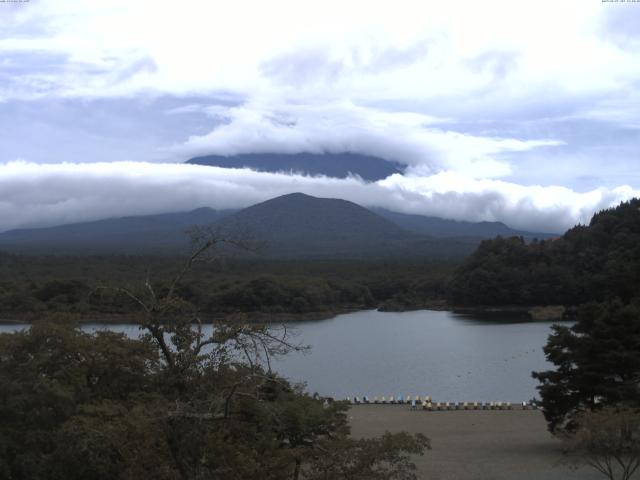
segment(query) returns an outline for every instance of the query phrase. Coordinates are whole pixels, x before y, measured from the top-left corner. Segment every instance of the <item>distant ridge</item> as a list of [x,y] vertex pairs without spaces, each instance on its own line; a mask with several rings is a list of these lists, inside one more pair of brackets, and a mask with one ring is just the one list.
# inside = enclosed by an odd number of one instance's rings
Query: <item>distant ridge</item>
[[444,238],[472,237],[483,238],[492,238],[498,236],[508,237],[513,236],[521,236],[527,239],[545,239],[555,237],[559,234],[549,233],[531,232],[513,229],[501,222],[474,222],[445,219],[437,217],[400,213],[381,208],[369,209],[407,230],[418,234]]
[[313,257],[323,258],[404,257],[421,257],[458,258],[469,253],[485,238],[516,235],[521,233],[497,222],[459,222],[415,215],[408,215],[381,209],[372,211],[347,200],[314,197],[300,193],[293,193],[271,199],[241,210],[217,210],[202,208],[187,212],[107,219],[45,228],[14,230],[0,234],[0,250],[29,253],[88,254],[130,253],[135,254],[172,254],[185,252],[189,246],[188,230],[195,225],[211,225],[215,230],[234,236],[247,234],[265,247],[258,253],[266,257],[290,258]]
[[229,168],[250,168],[257,171],[270,172],[300,173],[313,176],[318,175],[340,178],[345,178],[351,175],[357,175],[367,181],[375,181],[383,179],[395,173],[401,173],[403,168],[402,164],[385,160],[378,157],[364,155],[353,153],[326,153],[320,154],[303,152],[294,154],[264,153],[254,153],[229,156],[213,155],[202,156],[190,159],[185,163]]
[[14,230],[0,234],[0,248],[16,251],[30,251],[64,253],[70,253],[78,251],[96,253],[112,252],[135,253],[170,253],[188,246],[188,237],[185,232],[194,225],[213,223],[235,212],[235,210],[216,210],[209,208],[200,208],[192,211],[141,216],[133,216],[62,225],[52,227]]

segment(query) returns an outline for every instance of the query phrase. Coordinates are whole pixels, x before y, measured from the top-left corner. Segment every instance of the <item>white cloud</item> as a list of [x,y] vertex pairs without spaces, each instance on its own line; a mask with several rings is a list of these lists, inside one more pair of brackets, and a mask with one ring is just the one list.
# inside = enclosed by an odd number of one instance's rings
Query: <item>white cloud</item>
[[627,186],[611,189],[597,189],[583,194],[561,187],[526,187],[495,180],[477,180],[457,173],[445,172],[428,177],[408,177],[397,175],[376,183],[365,183],[356,178],[339,179],[253,172],[245,169],[234,170],[192,165],[124,162],[81,164],[52,164],[44,165],[22,162],[11,162],[0,166],[0,230],[77,222],[124,215],[136,215],[188,210],[203,206],[220,209],[244,207],[286,193],[301,192],[320,197],[344,198],[366,206],[378,206],[400,211],[465,220],[502,221],[513,227],[539,231],[561,231],[578,222],[586,222],[594,211],[611,206],[640,193]]
[[471,136],[434,127],[443,120],[422,114],[407,112],[389,112],[361,107],[346,102],[338,104],[310,105],[305,104],[267,105],[252,103],[230,108],[223,114],[219,108],[214,112],[228,120],[205,136],[193,136],[183,145],[176,147],[174,151],[181,152],[186,156],[205,154],[231,155],[256,152],[285,153],[312,152],[355,152],[379,157],[409,165],[407,173],[430,174],[445,170],[460,171],[471,177],[494,177],[507,175],[511,172],[509,164],[495,159],[501,153],[526,151],[537,147],[562,145],[560,141],[548,139],[522,141],[517,139]]
[[[619,85],[621,80],[637,77],[639,70],[637,52],[624,50],[602,39],[601,19],[610,12],[609,6],[576,0],[517,3],[507,0],[453,3],[406,0],[395,2],[329,0],[315,3],[280,0],[269,2],[238,1],[222,4],[201,0],[193,0],[186,9],[169,2],[115,0],[80,4],[72,0],[40,0],[15,8],[0,42],[0,51],[48,52],[66,55],[71,63],[124,69],[145,57],[148,67],[116,82],[107,70],[101,79],[78,72],[52,78],[58,88],[49,94],[102,96],[130,94],[148,89],[177,94],[225,89],[243,92],[253,98],[276,89],[296,97],[322,94],[359,101],[383,98],[421,99],[452,95],[462,97],[490,87],[513,97],[544,85],[571,91],[597,91]],[[487,68],[477,68],[483,58]]]
[[[172,2],[118,0],[80,3],[74,0],[39,0],[13,6],[0,26],[0,101],[6,109],[3,159],[32,157],[47,162],[70,158],[84,161],[131,159],[167,160],[207,153],[353,151],[408,163],[407,177],[367,186],[355,180],[329,180],[147,164],[61,164],[38,168],[30,163],[1,166],[0,212],[7,228],[24,224],[77,220],[129,213],[147,213],[231,201],[242,205],[298,189],[368,202],[378,197],[396,208],[469,219],[501,219],[514,226],[564,228],[593,210],[631,195],[636,189],[611,187],[627,181],[637,188],[640,177],[633,164],[639,144],[635,134],[640,123],[636,106],[640,93],[640,55],[635,8],[632,15],[613,4],[581,0],[522,2],[487,0],[482,2],[364,1],[302,2],[295,0],[213,2],[193,0],[185,7]],[[128,126],[141,114],[140,101],[117,107],[103,122],[54,110],[47,101],[104,97],[116,103],[148,96],[186,99],[165,109],[172,121],[140,122],[149,133]],[[544,181],[573,186],[580,174],[608,186],[581,193],[568,188],[530,185]],[[8,104],[26,100],[46,110],[13,120]],[[225,91],[234,102],[205,102]],[[101,102],[95,118],[109,109]],[[522,186],[495,179],[516,179]],[[149,107],[149,119],[158,113]]]

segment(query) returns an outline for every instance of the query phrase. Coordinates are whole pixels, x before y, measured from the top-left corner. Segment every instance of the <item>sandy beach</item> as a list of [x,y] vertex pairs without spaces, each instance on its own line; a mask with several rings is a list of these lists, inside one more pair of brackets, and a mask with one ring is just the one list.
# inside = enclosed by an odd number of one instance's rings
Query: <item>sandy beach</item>
[[404,431],[424,434],[431,439],[432,449],[423,456],[415,459],[420,479],[445,480],[596,480],[603,478],[595,470],[585,467],[579,469],[571,468],[563,458],[560,442],[548,433],[542,413],[538,410],[472,411],[413,411],[406,405],[358,405],[352,407],[349,414],[353,437],[366,437],[378,435],[386,431],[395,432]]

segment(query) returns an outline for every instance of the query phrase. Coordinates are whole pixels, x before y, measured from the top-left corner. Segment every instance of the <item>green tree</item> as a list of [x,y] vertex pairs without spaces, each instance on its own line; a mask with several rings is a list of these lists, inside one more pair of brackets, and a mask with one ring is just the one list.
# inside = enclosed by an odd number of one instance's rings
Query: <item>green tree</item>
[[327,405],[271,372],[269,358],[300,347],[291,343],[286,329],[279,330],[230,319],[214,323],[209,330],[204,329],[196,308],[179,295],[182,279],[219,241],[213,237],[202,240],[168,286],[159,289],[148,280],[140,290],[117,289],[139,306],[140,340],[108,332],[89,334],[72,325],[43,323],[17,333],[0,335],[0,473],[0,478],[15,480],[136,479],[198,480],[203,479],[396,478],[415,479],[409,455],[422,454],[429,445],[424,437],[390,433],[377,440],[357,440],[350,438],[344,402]]
[[533,377],[540,381],[539,390],[546,420],[551,431],[576,428],[575,419],[583,412],[597,409],[608,405],[640,407],[640,311],[636,305],[625,305],[619,301],[613,301],[603,304],[587,304],[580,309],[577,322],[572,326],[554,326],[544,350],[547,358],[557,369],[533,373]]

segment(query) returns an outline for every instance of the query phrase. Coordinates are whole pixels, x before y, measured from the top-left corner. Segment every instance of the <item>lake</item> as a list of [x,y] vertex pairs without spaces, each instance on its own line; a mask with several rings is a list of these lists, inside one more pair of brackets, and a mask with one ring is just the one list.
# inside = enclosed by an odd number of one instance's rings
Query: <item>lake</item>
[[[537,396],[536,381],[531,378],[531,371],[549,369],[542,350],[553,322],[527,322],[512,316],[490,318],[444,311],[380,312],[371,310],[339,315],[331,319],[290,324],[298,342],[312,347],[309,353],[293,353],[272,362],[273,368],[292,381],[306,380],[308,391],[341,398],[349,396],[431,395],[435,401],[503,401],[520,402]],[[107,328],[136,336],[139,329],[133,325],[87,325],[88,330]],[[0,331],[10,331],[20,327],[0,324]]]

